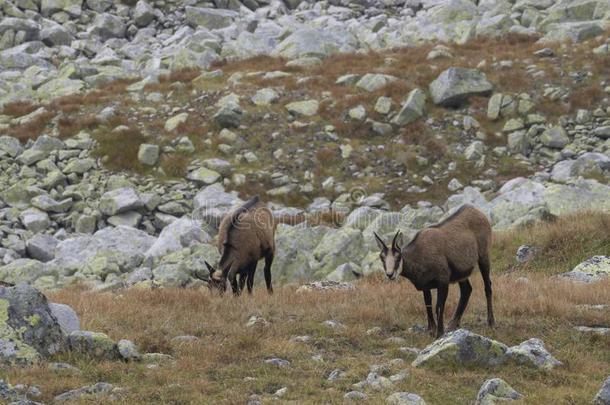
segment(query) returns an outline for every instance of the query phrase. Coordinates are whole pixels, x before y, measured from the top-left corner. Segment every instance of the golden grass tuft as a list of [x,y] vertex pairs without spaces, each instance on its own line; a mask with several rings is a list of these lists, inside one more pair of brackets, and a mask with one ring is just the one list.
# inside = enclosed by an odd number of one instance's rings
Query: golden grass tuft
[[131,127],[123,131],[114,132],[104,127],[97,130],[95,135],[98,145],[94,152],[96,156],[105,158],[104,165],[111,170],[127,170],[141,172],[145,170],[137,158],[139,146],[147,141],[138,129]]
[[29,101],[18,101],[5,104],[0,112],[0,115],[6,115],[15,118],[23,116],[28,114],[38,109],[40,105],[33,103]]

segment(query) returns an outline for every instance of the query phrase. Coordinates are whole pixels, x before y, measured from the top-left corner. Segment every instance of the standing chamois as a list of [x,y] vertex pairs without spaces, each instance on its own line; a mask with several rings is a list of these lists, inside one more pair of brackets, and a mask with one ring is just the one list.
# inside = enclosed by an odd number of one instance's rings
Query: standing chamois
[[261,257],[265,259],[264,275],[268,292],[272,294],[271,266],[274,258],[275,246],[274,238],[276,223],[270,210],[260,200],[256,195],[234,211],[224,216],[220,224],[217,245],[221,257],[217,269],[205,262],[210,272],[210,288],[217,289],[222,292],[226,291],[226,283],[228,278],[234,295],[239,295],[246,283],[249,292],[251,294],[257,264]]
[[[491,225],[483,213],[471,205],[464,205],[444,221],[418,232],[409,244],[401,248],[401,235],[398,231],[393,239],[391,248],[388,248],[381,238],[374,234],[381,251],[380,257],[387,276],[393,281],[399,274],[410,280],[418,290],[423,291],[428,321],[428,331],[433,334],[436,328],[436,338],[444,335],[443,313],[450,283],[459,283],[460,291],[460,299],[448,329],[453,330],[459,327],[460,321],[469,299],[472,289],[468,279],[477,263],[483,279],[487,304],[487,322],[490,327],[494,325],[489,252],[491,245]],[[432,308],[431,289],[437,289],[437,298],[436,313],[438,325],[435,324]]]

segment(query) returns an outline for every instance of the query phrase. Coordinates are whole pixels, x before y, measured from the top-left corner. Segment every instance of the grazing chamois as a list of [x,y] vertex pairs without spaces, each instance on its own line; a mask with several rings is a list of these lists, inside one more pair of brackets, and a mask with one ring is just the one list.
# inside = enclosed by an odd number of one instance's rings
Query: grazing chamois
[[[402,248],[400,230],[393,238],[391,248],[387,247],[383,240],[375,232],[375,237],[381,250],[380,257],[387,277],[393,281],[399,274],[410,280],[419,291],[423,291],[424,300],[427,312],[428,330],[432,335],[436,328],[436,338],[444,335],[443,313],[450,283],[459,283],[460,297],[458,305],[448,327],[449,331],[458,328],[464,311],[468,303],[472,288],[468,279],[477,263],[482,275],[487,303],[487,322],[489,326],[494,326],[489,252],[491,245],[491,225],[483,213],[471,205],[463,205],[452,215],[438,224],[419,231],[410,243]],[[438,324],[435,323],[432,307],[431,289],[437,289],[436,313]]]
[[217,269],[205,262],[210,272],[210,288],[217,289],[222,292],[226,291],[226,283],[228,278],[234,295],[239,295],[246,283],[249,293],[251,293],[257,264],[261,257],[265,259],[264,275],[268,292],[272,294],[271,266],[274,258],[275,246],[274,236],[276,227],[276,222],[272,214],[265,204],[261,200],[256,195],[234,211],[224,216],[220,224],[217,245],[221,257]]

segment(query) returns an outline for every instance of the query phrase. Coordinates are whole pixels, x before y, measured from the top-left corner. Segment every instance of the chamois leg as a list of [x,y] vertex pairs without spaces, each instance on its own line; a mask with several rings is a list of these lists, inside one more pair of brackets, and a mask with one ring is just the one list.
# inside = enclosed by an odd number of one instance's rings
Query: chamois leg
[[247,282],[248,294],[252,294],[254,278],[257,265],[257,261],[253,261],[249,266],[248,269],[247,278]]
[[274,257],[272,252],[271,252],[267,254],[266,254],[265,258],[264,275],[268,293],[271,294],[273,293],[272,281],[271,276],[271,268],[273,260]]
[[448,326],[448,330],[451,331],[456,329],[459,327],[462,316],[468,304],[472,289],[470,282],[467,279],[459,283],[460,291],[460,297],[458,305],[450,322]]
[[240,292],[243,291],[247,278],[248,275],[246,274],[239,274],[239,288]]
[[228,276],[232,289],[233,294],[236,296],[240,295],[241,291],[238,282],[237,278],[237,274],[233,273],[230,272]]
[[436,337],[439,338],[444,334],[444,313],[445,303],[447,298],[449,285],[439,285],[437,289],[437,301],[436,305],[437,327],[437,332]]
[[488,326],[493,327],[495,323],[493,312],[492,297],[492,284],[490,278],[490,261],[488,256],[484,256],[479,259],[479,266],[480,270],[484,283],[485,294],[487,303],[487,320]]
[[434,335],[436,328],[436,324],[434,318],[432,307],[432,296],[431,292],[428,288],[427,290],[423,290],[424,300],[426,308],[428,325],[427,329],[430,334]]

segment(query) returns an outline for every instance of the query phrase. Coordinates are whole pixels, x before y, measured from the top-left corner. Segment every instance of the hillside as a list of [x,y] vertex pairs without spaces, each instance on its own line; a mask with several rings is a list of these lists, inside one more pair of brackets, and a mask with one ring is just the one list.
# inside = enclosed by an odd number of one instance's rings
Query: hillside
[[[610,404],[610,3],[606,0],[326,0],[1,0],[0,5],[0,402],[21,404],[90,403],[260,404],[281,403],[496,404],[505,400],[531,404]],[[383,276],[375,234],[386,240],[401,230],[407,243],[422,229],[445,219],[466,203],[480,209],[493,226],[492,272],[497,328],[487,328],[481,280],[475,269],[472,297],[460,329],[435,340],[423,331],[425,311],[421,294],[405,279],[392,283]],[[260,262],[253,297],[211,294],[208,262],[216,266],[220,258],[216,245],[221,218],[257,194],[277,221],[272,272],[275,295],[264,292]],[[446,318],[457,304],[457,286],[451,286]]]

